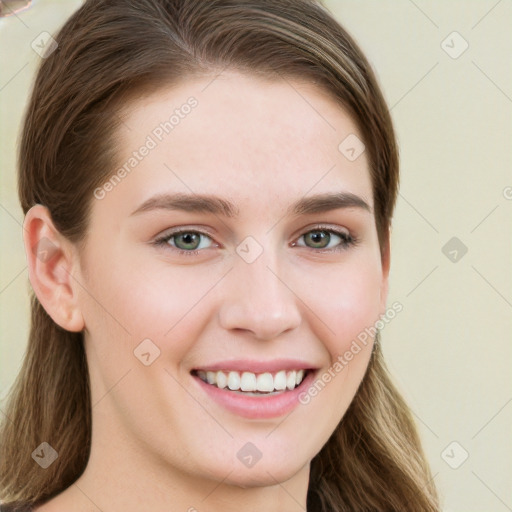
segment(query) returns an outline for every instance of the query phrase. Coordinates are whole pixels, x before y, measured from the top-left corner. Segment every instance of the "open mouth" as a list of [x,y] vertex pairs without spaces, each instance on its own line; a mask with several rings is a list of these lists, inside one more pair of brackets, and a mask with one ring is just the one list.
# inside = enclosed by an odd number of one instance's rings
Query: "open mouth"
[[196,376],[204,382],[215,387],[243,395],[256,396],[280,394],[287,391],[292,391],[298,387],[312,370],[308,369],[286,370],[282,370],[275,372],[268,372],[256,373],[245,371],[241,372],[235,371],[209,371],[199,369],[191,371],[192,375]]

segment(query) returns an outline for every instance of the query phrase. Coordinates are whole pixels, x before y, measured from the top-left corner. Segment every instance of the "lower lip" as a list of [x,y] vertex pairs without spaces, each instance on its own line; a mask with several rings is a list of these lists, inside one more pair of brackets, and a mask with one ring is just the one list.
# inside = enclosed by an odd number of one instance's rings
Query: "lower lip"
[[241,393],[218,388],[217,386],[206,383],[198,377],[193,375],[194,379],[210,398],[223,407],[233,413],[246,418],[253,419],[264,419],[280,417],[289,413],[299,404],[299,395],[310,386],[314,379],[316,372],[311,370],[305,377],[301,384],[294,389],[275,394],[256,396],[244,395]]

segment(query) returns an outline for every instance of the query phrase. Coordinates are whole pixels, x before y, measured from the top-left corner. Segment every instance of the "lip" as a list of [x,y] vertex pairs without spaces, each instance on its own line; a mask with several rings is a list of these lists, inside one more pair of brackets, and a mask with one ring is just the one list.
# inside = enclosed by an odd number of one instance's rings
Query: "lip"
[[214,371],[233,371],[259,373],[263,373],[267,372],[274,373],[283,370],[287,371],[304,369],[305,370],[315,370],[318,368],[313,366],[309,363],[303,360],[295,359],[275,359],[268,361],[246,360],[232,360],[219,362],[193,368],[193,370]]
[[[251,396],[229,390],[217,388],[217,386],[206,383],[196,375],[192,374],[191,375],[202,391],[211,399],[219,405],[230,412],[239,416],[249,419],[268,419],[281,417],[289,413],[300,404],[299,397],[313,382],[317,373],[317,369],[312,369],[307,366],[296,366],[289,369],[309,369],[301,384],[293,390],[287,390],[276,394],[256,396]],[[237,366],[238,370],[242,370],[241,366]],[[279,369],[285,369],[281,365]],[[225,365],[221,368],[227,369]],[[255,371],[247,369],[245,371]],[[268,364],[265,368],[269,369]],[[214,367],[208,366],[209,369]]]

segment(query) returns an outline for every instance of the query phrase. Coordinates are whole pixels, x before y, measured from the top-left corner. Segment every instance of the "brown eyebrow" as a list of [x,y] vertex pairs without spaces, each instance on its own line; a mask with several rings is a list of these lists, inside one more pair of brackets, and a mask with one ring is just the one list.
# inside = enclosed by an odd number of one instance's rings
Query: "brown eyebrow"
[[130,215],[133,215],[157,209],[172,210],[181,210],[189,212],[202,212],[225,216],[232,218],[238,215],[238,209],[230,202],[218,197],[209,195],[175,193],[177,194],[162,194],[151,197],[147,200]]
[[303,215],[310,214],[321,213],[340,208],[359,208],[367,211],[371,213],[372,210],[368,203],[360,197],[354,194],[346,192],[341,192],[337,193],[325,193],[303,198],[294,204],[288,209],[287,214]]
[[[229,218],[236,218],[239,214],[239,209],[231,202],[216,196],[200,194],[189,194],[178,193],[174,194],[162,194],[151,197],[135,210],[132,215],[159,209],[170,210],[181,210],[189,212],[210,213],[217,215],[222,215]],[[371,212],[371,208],[365,200],[354,194],[345,192],[325,193],[303,198],[290,206],[287,210],[286,215],[303,215],[321,213],[341,208],[359,208]]]

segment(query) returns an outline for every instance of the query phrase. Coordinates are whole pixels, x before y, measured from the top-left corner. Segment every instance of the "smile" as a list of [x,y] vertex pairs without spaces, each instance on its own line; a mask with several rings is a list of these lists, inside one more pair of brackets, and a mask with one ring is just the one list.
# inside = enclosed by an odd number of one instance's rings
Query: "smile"
[[300,405],[299,396],[312,385],[322,365],[302,359],[282,358],[264,360],[246,359],[213,362],[192,368],[190,373],[199,393],[204,395],[208,403],[213,407],[217,406],[237,416],[255,420],[268,420],[285,416]]
[[309,370],[301,369],[296,370],[281,370],[271,373],[272,372],[255,373],[247,371],[216,371],[194,370],[193,373],[204,382],[218,388],[255,396],[273,394],[278,392],[291,391],[300,385]]

